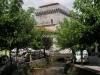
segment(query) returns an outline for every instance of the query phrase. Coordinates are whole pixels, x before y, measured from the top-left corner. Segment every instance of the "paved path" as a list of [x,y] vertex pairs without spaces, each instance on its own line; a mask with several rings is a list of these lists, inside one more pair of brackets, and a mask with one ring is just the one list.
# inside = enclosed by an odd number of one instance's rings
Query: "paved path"
[[78,64],[75,64],[76,66],[90,70],[94,71],[100,74],[100,58],[96,56],[89,56],[89,65],[84,65],[82,66]]
[[96,56],[90,56],[89,59],[89,65],[88,65],[83,66],[94,70],[99,72],[100,74],[100,58]]
[[89,63],[92,67],[93,65],[96,66],[100,66],[100,58],[96,56],[89,56]]

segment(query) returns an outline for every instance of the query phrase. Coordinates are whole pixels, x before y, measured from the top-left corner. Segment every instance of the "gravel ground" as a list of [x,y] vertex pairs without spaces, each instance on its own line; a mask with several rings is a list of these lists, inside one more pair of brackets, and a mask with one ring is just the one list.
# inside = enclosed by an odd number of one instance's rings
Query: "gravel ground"
[[44,67],[40,73],[38,72],[40,71],[38,71],[32,74],[35,75],[67,75],[65,74],[64,73],[64,67],[65,63],[63,62],[56,62],[54,63],[53,63],[47,66],[44,70]]
[[65,75],[64,72],[64,67],[65,63],[59,62],[55,62],[57,63],[54,63],[50,65],[49,66],[45,71],[45,75]]

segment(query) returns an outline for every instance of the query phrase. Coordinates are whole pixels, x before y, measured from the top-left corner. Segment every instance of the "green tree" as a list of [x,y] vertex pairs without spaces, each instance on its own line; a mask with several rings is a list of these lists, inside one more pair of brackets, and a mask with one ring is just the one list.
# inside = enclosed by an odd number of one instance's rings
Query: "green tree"
[[[12,50],[13,48],[13,44],[16,43],[16,42],[21,40],[20,36],[17,35],[21,32],[21,30],[22,26],[20,20],[21,22],[21,18],[20,15],[19,15],[22,8],[21,8],[23,1],[21,0],[1,0],[0,3],[1,3],[0,12],[1,10],[0,14],[1,12],[0,17],[0,21],[1,19],[0,26],[0,41],[2,42],[1,47],[5,47],[11,51],[11,48]],[[11,60],[12,61],[11,58],[11,52],[10,53],[10,62]],[[12,66],[12,62],[11,63],[11,67]]]
[[30,43],[32,38],[31,32],[32,32],[34,27],[36,27],[36,20],[34,18],[34,13],[33,15],[34,11],[34,8],[33,7],[29,7],[27,11],[23,10],[21,12],[21,16],[23,28],[22,29],[21,28],[22,32],[21,36],[22,34],[21,38],[22,38],[21,42],[18,43],[17,41],[18,44],[18,47],[21,48],[26,48],[30,47]]
[[11,66],[12,64],[11,55],[11,51],[13,48],[17,48],[18,49],[24,46],[24,47],[27,46],[28,46],[28,44],[26,45],[23,44],[27,41],[25,40],[27,40],[31,37],[30,32],[36,24],[36,22],[32,13],[34,12],[34,8],[30,8],[26,11],[25,12],[22,8],[23,1],[21,0],[0,0],[0,21],[1,19],[0,26],[0,42],[3,42],[1,43],[0,44],[1,49],[2,47],[6,47],[5,48],[10,50],[10,56]]
[[[100,40],[99,39],[100,35],[99,37],[100,32],[99,27],[100,29],[100,21],[99,16],[100,18],[100,13],[99,8],[100,10],[99,4],[100,6],[100,1],[98,0],[75,0],[73,8],[75,9],[73,10],[75,11],[71,12],[71,16],[76,20],[72,21],[72,20],[66,23],[62,22],[66,25],[70,25],[72,27],[70,28],[71,27],[66,27],[66,28],[65,30],[63,25],[63,29],[62,29],[58,40],[59,40],[63,37],[64,38],[66,34],[67,38],[66,39],[62,39],[64,40],[59,42],[63,44],[61,45],[63,46],[60,46],[65,48],[65,46],[71,47],[68,45],[71,45],[74,49],[75,45],[78,46],[78,47],[81,51],[81,58],[82,56],[82,50],[87,48],[95,43],[99,44]],[[67,44],[63,42],[66,41],[67,41]],[[69,35],[68,33],[69,31]]]
[[79,22],[85,26],[84,31],[81,33],[83,34],[81,38],[80,39],[80,44],[84,44],[84,47],[88,47],[89,48],[93,47],[94,44],[95,46],[94,47],[99,45],[100,43],[100,38],[99,40],[100,36],[99,33],[100,35],[100,28],[99,30],[100,26],[100,20],[99,16],[100,18],[100,13],[99,8],[100,10],[99,4],[100,6],[100,1],[98,0],[83,0],[85,1],[81,0],[75,0],[74,5],[73,7],[75,11],[73,12],[75,12],[72,16]]
[[83,30],[84,26],[74,19],[69,19],[71,20],[64,19],[64,21],[60,23],[60,26],[61,27],[57,28],[57,42],[58,46],[59,46],[63,49],[67,48],[71,48],[73,53],[73,58],[74,56],[75,51],[80,49],[81,47],[80,46],[84,45],[79,43],[81,42],[79,41],[82,36],[82,33],[81,33]]
[[36,27],[32,30],[31,35],[30,42],[31,40],[30,45],[33,49],[38,50],[44,49],[44,55],[45,53],[45,49],[49,49],[51,47],[52,43],[52,39],[50,38],[51,32],[48,31],[44,28],[40,27]]
[[52,45],[52,38],[48,36],[44,36],[42,39],[43,41],[43,45],[45,49],[50,49],[50,48]]
[[64,19],[64,21],[60,23],[60,28],[57,28],[57,41],[59,42],[57,42],[60,47],[64,49],[64,48],[68,48],[73,46],[79,44],[79,40],[82,36],[81,32],[84,26],[77,21],[73,19],[70,19],[69,21],[66,19]]
[[[31,32],[31,38],[29,39],[30,43],[29,42],[30,47],[34,49],[35,50],[39,50],[43,49],[42,36],[43,38],[43,32],[41,28],[34,27],[32,31]],[[40,57],[40,51],[39,53],[39,59]]]
[[100,38],[99,40],[100,36],[99,33],[100,35],[100,28],[99,30],[100,26],[100,20],[99,16],[100,18],[100,13],[99,8],[100,10],[99,4],[100,6],[100,1],[98,0],[83,0],[85,1],[81,0],[75,0],[73,8],[74,8],[75,12],[76,15],[73,15],[74,18],[78,21],[85,26],[85,29],[84,29],[82,38],[80,39],[80,43],[82,43],[86,44],[90,46],[95,43],[99,43],[98,44],[100,43]]
[[41,28],[37,29],[36,27],[34,28],[33,29],[31,33],[31,37],[30,40],[31,38],[30,45],[31,47],[36,50],[44,48],[43,47],[42,40],[43,34],[42,33],[42,29]]
[[31,39],[30,39],[32,35],[31,36],[31,32],[36,25],[36,22],[34,18],[34,13],[33,15],[34,11],[34,8],[32,7],[30,7],[27,11],[23,10],[19,13],[22,13],[20,14],[21,18],[22,30],[21,28],[22,33],[21,31],[20,34],[18,36],[20,35],[21,41],[17,41],[14,45],[16,46],[13,46],[17,48],[17,53],[16,57],[18,57],[19,49],[20,48],[26,48],[28,51],[28,49],[30,46],[30,44],[29,44],[31,41]]
[[45,50],[50,49],[50,48],[52,45],[52,38],[49,36],[44,36],[42,39],[43,43],[44,55],[45,58]]

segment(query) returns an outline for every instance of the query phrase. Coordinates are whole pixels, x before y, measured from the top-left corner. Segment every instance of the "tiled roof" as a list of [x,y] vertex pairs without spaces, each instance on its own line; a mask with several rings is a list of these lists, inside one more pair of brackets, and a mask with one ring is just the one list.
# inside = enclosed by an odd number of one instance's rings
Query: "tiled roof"
[[47,28],[39,26],[38,25],[36,29],[42,29],[42,31],[46,31],[45,30],[49,32],[55,32]]
[[39,7],[40,8],[50,6],[60,4],[58,3],[49,3],[51,4],[47,4]]

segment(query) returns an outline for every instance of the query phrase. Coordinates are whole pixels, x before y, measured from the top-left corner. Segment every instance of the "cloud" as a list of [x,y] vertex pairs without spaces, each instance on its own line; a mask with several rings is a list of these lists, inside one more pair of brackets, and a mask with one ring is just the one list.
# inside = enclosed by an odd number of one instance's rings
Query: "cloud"
[[59,3],[69,9],[72,9],[73,3],[75,0],[23,0],[24,4],[23,3],[23,8],[27,10],[29,6],[30,7],[33,7],[37,9],[38,7],[43,5],[51,3],[56,3],[54,2]]

